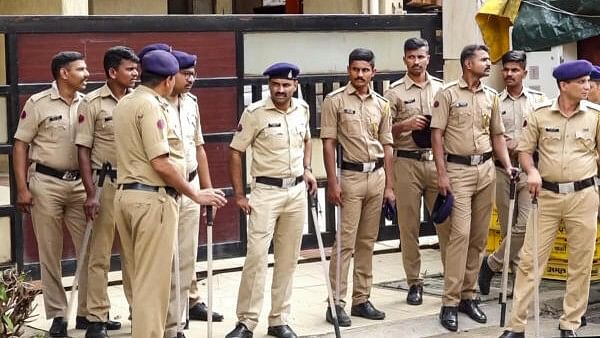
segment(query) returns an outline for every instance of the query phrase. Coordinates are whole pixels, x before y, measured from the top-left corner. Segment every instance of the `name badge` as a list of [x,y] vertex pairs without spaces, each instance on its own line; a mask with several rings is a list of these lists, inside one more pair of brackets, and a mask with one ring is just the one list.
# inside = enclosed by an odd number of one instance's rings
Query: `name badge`
[[558,132],[561,130],[557,127],[545,127],[545,131],[548,132]]
[[356,113],[355,110],[349,109],[344,109],[343,112],[347,114],[354,114]]
[[466,102],[457,102],[455,105],[455,107],[460,108],[467,107],[468,105],[468,103]]
[[113,118],[111,115],[110,117],[107,117],[103,120],[106,122],[114,120],[113,119]]
[[416,102],[416,99],[414,98],[411,99],[406,101],[403,101],[404,104],[408,104]]
[[268,126],[270,128],[277,127],[281,127],[281,123],[269,123]]
[[49,118],[48,120],[51,122],[55,121],[60,120],[62,119],[62,115],[59,115],[50,117]]

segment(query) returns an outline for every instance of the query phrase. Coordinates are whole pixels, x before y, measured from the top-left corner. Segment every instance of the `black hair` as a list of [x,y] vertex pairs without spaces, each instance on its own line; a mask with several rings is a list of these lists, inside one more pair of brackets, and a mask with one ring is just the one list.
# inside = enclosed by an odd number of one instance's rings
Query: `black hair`
[[482,50],[489,53],[489,49],[487,46],[483,45],[475,44],[471,44],[473,45],[468,45],[464,47],[461,53],[460,57],[460,61],[461,67],[465,67],[464,66],[465,61],[469,59],[475,55],[476,51]]
[[375,56],[373,52],[371,50],[364,48],[356,48],[349,54],[348,65],[349,65],[354,61],[364,61],[368,62],[373,68],[375,66],[374,59],[375,61]]
[[146,71],[142,71],[140,78],[142,84],[148,87],[155,87],[161,83],[163,81],[169,77],[168,75],[160,75],[150,72]]
[[80,60],[84,60],[84,56],[80,53],[75,51],[62,51],[53,56],[51,63],[51,69],[52,75],[55,80],[59,78],[61,68],[65,68],[71,62]]
[[521,67],[522,69],[526,69],[527,59],[526,53],[524,51],[518,50],[513,50],[506,52],[502,57],[502,63],[503,65],[507,63],[512,62],[518,63]]
[[117,69],[123,60],[127,60],[136,63],[140,62],[139,58],[131,48],[123,46],[115,46],[110,48],[105,52],[103,62],[104,70],[107,77],[111,68]]
[[404,52],[412,50],[415,50],[424,47],[430,48],[427,40],[421,38],[415,37],[406,40],[404,44]]

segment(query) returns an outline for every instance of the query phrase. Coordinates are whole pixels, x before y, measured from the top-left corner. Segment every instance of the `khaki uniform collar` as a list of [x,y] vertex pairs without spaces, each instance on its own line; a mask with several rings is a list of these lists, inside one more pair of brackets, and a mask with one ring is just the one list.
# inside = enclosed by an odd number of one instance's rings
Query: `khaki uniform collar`
[[[56,81],[53,81],[51,85],[50,92],[50,99],[55,100],[61,99],[62,100],[66,103],[67,102],[60,94],[57,83]],[[74,103],[80,100],[84,95],[85,94],[78,92],[80,91],[76,91],[74,96],[73,103]]]
[[[584,100],[581,100],[578,105],[576,110],[575,114],[587,112],[588,108],[584,103]],[[560,108],[558,104],[558,98],[557,98],[553,100],[551,105],[549,110],[560,113]]]
[[[348,82],[344,91],[346,94],[351,95],[356,94],[354,95],[358,96],[357,89],[350,83],[352,82]],[[369,91],[367,95],[367,97],[371,96],[372,94],[372,89],[370,85],[369,86]]]
[[519,99],[522,96],[524,96],[529,99],[529,95],[530,96],[524,85],[522,88],[522,89],[521,93],[516,97],[511,96],[508,92],[506,86],[503,90],[499,95],[500,100],[503,101],[508,98],[515,100]]
[[[458,78],[458,84],[459,88],[464,89],[466,88],[469,89],[469,85],[466,82],[462,76]],[[480,81],[479,85],[476,89],[475,92],[477,92],[483,90],[484,86],[482,81]]]
[[430,75],[427,71],[426,74],[426,80],[422,86],[416,83],[413,79],[408,76],[408,74],[404,76],[404,82],[406,90],[410,89],[413,85],[419,87],[419,88],[423,88],[427,86],[430,82]]
[[[103,98],[110,96],[116,101],[119,101],[111,90],[107,83],[105,83],[100,89],[99,95]],[[126,93],[127,94],[131,93],[132,91],[132,89],[131,88],[127,88]]]
[[276,107],[273,102],[270,96],[269,96],[265,103],[265,109],[274,110],[279,111],[277,112],[287,113],[292,111],[295,110],[297,106],[296,101],[293,97],[292,99],[291,97],[290,106],[287,111],[283,111]]

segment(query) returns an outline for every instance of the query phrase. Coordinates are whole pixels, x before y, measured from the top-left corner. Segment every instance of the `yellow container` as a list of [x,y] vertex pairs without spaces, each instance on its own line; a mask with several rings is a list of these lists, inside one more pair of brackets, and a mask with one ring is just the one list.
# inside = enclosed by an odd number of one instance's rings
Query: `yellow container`
[[494,252],[500,245],[502,240],[502,238],[501,234],[499,230],[496,230],[490,229],[488,233],[488,238],[486,250],[488,254],[490,254]]
[[[567,280],[568,262],[563,260],[556,260],[550,259],[547,264],[544,271],[543,278],[547,279],[556,280]],[[600,261],[594,260],[591,273],[591,281],[600,280]]]
[[489,228],[491,230],[496,230],[500,231],[501,229],[497,208],[494,206],[492,210],[492,211]]

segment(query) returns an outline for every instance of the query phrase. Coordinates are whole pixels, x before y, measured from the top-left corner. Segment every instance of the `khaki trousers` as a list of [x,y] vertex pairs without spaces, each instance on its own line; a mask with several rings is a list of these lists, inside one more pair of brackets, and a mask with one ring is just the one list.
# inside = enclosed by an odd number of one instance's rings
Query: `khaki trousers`
[[[67,300],[62,281],[61,261],[63,250],[63,224],[65,225],[72,239],[77,257],[81,256],[80,251],[86,224],[83,206],[86,198],[86,194],[81,180],[73,181],[67,181],[33,171],[32,171],[29,180],[29,188],[33,198],[33,204],[31,208],[31,217],[38,246],[42,287],[46,318],[65,317],[67,308]],[[79,280],[78,305],[77,316],[88,316],[86,300],[88,279],[87,268],[82,268]],[[87,267],[87,259],[76,263]]]
[[[395,157],[394,162],[395,185],[394,190],[396,197],[397,220],[399,227],[402,258],[408,286],[424,284],[421,275],[421,257],[419,249],[419,236],[421,221],[421,200],[423,196],[428,213],[431,213],[438,192],[437,181],[437,174],[434,161],[421,161],[413,159],[399,157]],[[444,247],[440,240],[440,248]]]
[[132,338],[162,338],[164,333],[166,319],[169,302],[173,248],[173,243],[178,220],[177,209],[178,205],[175,199],[165,193],[163,188],[158,192],[151,192],[136,190],[117,190],[114,201],[115,220],[121,241],[122,263],[129,272],[132,283]]
[[528,224],[524,243],[520,255],[520,263],[517,269],[511,315],[508,326],[512,331],[523,332],[527,323],[528,309],[533,299],[534,283],[539,283],[541,276],[534,276],[533,269],[533,256],[537,251],[539,271],[541,275],[547,262],[561,221],[565,224],[567,236],[567,246],[569,255],[565,297],[563,301],[563,313],[559,320],[560,328],[567,330],[576,330],[581,324],[580,320],[586,311],[588,300],[592,265],[596,239],[597,215],[599,201],[596,187],[591,187],[573,193],[559,194],[542,189],[538,197],[538,251],[533,246],[533,224]]
[[442,302],[444,306],[457,306],[461,299],[472,299],[476,297],[476,287],[481,261],[487,242],[488,226],[491,215],[494,187],[495,171],[493,161],[489,160],[482,164],[475,166],[468,166],[460,164],[448,163],[447,168],[454,199],[450,223],[449,237],[446,248],[444,268],[444,291]]
[[[200,206],[185,195],[179,200],[179,220],[177,233],[179,246],[179,263],[180,285],[181,290],[177,291],[175,283],[175,266],[173,265],[172,272],[170,297],[165,334],[165,338],[177,337],[177,324],[183,317],[190,288],[190,281],[195,280],[195,275],[194,271],[197,254],[199,232],[200,214]],[[176,298],[176,292],[180,292],[180,309],[177,309]],[[190,183],[195,187],[199,187],[198,176]]]
[[[523,244],[527,221],[531,207],[531,198],[527,184],[527,176],[523,171],[519,176],[519,181],[516,186],[516,192],[514,212],[514,217],[517,222],[511,221],[512,225],[511,240],[509,256],[510,265],[516,267],[519,262],[519,252]],[[509,223],[508,215],[510,200],[509,192],[510,186],[510,178],[504,169],[496,168],[496,200],[495,200],[501,227],[501,232],[503,239],[499,247],[488,258],[487,262],[491,270],[497,272],[502,271],[506,241],[507,228]]]
[[263,303],[269,245],[273,240],[273,248],[275,264],[273,270],[273,277],[271,291],[271,309],[268,321],[268,326],[286,325],[291,308],[290,302],[293,284],[293,275],[295,271],[301,243],[303,227],[306,214],[306,186],[302,183],[288,189],[281,188],[260,184],[253,184],[249,202],[252,209],[247,229],[247,252],[240,283],[236,312],[239,321],[253,331],[257,325]]
[[385,172],[382,168],[370,173],[365,173],[346,170],[342,170],[341,179],[342,198],[344,206],[341,210],[341,257],[337,257],[336,243],[333,243],[329,272],[332,289],[335,296],[336,288],[336,270],[337,260],[341,259],[341,272],[339,290],[340,297],[339,301],[344,302],[347,292],[347,283],[350,261],[354,252],[353,290],[352,297],[352,305],[364,303],[369,299],[372,282],[372,264],[373,248],[378,235],[385,182]]

